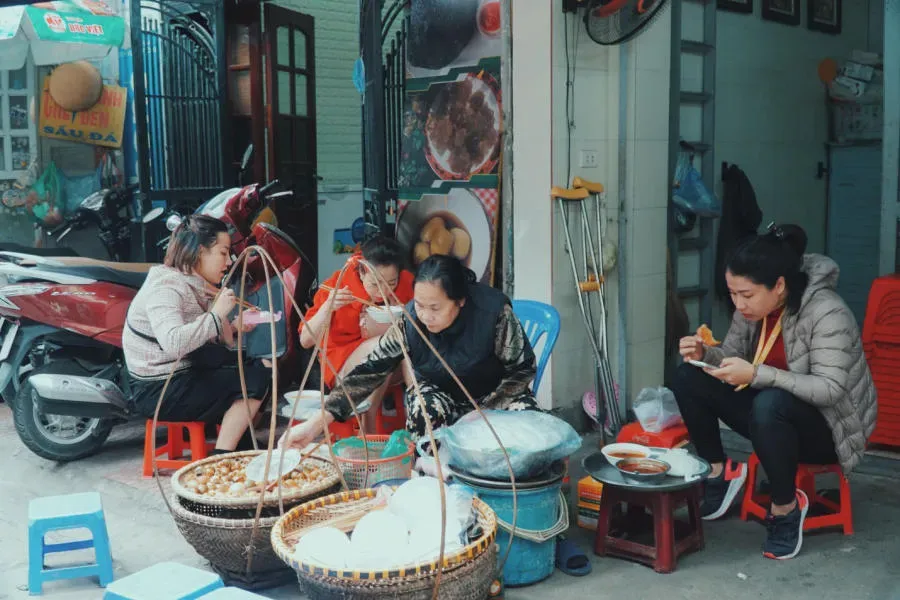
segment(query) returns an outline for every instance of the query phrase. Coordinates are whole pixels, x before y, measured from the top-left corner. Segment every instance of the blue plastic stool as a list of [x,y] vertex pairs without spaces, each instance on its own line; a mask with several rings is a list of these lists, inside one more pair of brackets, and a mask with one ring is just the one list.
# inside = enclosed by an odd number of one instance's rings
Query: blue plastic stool
[[264,597],[242,589],[233,587],[223,587],[208,594],[201,597],[201,600],[266,600]]
[[[101,587],[105,587],[113,581],[113,567],[108,534],[100,495],[95,492],[82,493],[33,499],[29,504],[28,516],[29,520],[28,528],[29,564],[28,585],[30,595],[41,595],[44,582],[59,580],[97,576]],[[44,559],[47,554],[86,549],[95,548],[95,564],[55,568],[45,568]],[[90,531],[93,538],[80,541],[50,544],[45,541],[45,536],[48,532],[86,527]]]
[[552,305],[530,300],[512,300],[513,312],[521,324],[533,350],[537,345],[542,337],[546,336],[541,354],[537,358],[536,375],[532,384],[532,392],[537,392],[546,366],[560,333],[561,325],[561,319],[559,313]]
[[104,600],[194,600],[225,586],[219,576],[213,573],[171,562],[162,562],[123,578],[110,585],[103,597]]

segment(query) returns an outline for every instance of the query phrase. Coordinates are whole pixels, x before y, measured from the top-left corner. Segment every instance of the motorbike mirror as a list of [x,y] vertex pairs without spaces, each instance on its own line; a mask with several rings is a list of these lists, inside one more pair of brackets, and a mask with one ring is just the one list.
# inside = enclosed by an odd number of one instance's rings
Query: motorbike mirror
[[243,155],[240,168],[242,172],[247,170],[248,168],[254,152],[254,147],[251,142],[246,149]]
[[183,219],[180,215],[172,214],[166,221],[166,226],[168,230],[174,232],[176,228],[180,225]]
[[150,211],[143,217],[142,222],[145,224],[151,223],[157,219],[165,212],[164,208],[160,207],[156,207]]

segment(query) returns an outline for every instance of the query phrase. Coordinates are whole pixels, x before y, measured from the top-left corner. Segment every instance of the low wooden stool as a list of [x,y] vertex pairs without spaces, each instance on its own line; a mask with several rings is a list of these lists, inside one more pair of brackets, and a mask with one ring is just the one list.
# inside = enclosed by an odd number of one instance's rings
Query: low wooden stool
[[[701,486],[699,480],[696,485],[676,491],[638,491],[605,484],[601,498],[594,548],[596,554],[602,556],[608,555],[635,561],[653,567],[656,572],[669,573],[675,570],[677,559],[685,553],[703,549],[704,540],[699,508]],[[628,503],[630,516],[634,514],[633,508],[646,508],[652,513],[654,533],[654,545],[648,545],[610,535],[611,522],[613,518],[613,510],[621,503]],[[684,504],[688,509],[690,531],[680,539],[676,539],[674,512]]]

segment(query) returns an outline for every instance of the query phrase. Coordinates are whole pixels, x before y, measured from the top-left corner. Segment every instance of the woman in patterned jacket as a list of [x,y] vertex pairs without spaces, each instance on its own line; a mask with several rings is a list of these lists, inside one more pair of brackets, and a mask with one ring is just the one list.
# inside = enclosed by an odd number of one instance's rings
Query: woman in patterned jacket
[[[509,299],[500,291],[476,282],[474,274],[453,257],[435,255],[425,260],[418,268],[414,283],[414,299],[406,307],[416,323],[482,409],[535,410],[537,406],[529,386],[536,373],[535,356],[521,325],[513,313]],[[356,404],[367,398],[403,361],[403,347],[408,352],[425,404],[424,413],[412,388],[406,391],[407,430],[417,439],[426,434],[426,419],[435,428],[452,424],[463,415],[474,409],[464,393],[434,355],[412,324],[405,319],[385,333],[367,359],[343,378],[343,388]],[[352,416],[352,409],[339,384],[327,399],[325,415],[295,426],[282,437],[281,445],[304,447],[335,420],[343,422]]]
[[794,487],[798,463],[828,464],[839,463],[848,474],[859,461],[874,427],[877,410],[875,388],[867,365],[855,317],[835,290],[839,266],[825,255],[805,254],[806,236],[800,226],[771,226],[766,234],[754,237],[738,246],[727,264],[726,276],[729,291],[736,308],[730,328],[721,346],[706,345],[699,335],[682,338],[679,351],[686,361],[700,360],[717,367],[701,369],[686,363],[680,367],[671,386],[698,454],[713,465],[704,491],[703,518],[709,520],[723,517],[737,497],[747,477],[747,465],[726,458],[720,437],[719,420],[750,441],[770,482],[772,501],[769,511],[764,556],[775,559],[791,559],[801,549],[803,524],[810,503],[806,494]]

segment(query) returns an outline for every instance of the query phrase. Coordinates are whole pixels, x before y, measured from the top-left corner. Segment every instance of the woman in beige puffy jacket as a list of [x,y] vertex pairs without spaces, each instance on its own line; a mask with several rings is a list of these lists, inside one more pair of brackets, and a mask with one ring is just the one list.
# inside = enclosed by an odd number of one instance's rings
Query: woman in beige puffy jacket
[[798,463],[827,464],[839,463],[847,473],[859,462],[875,423],[877,408],[875,389],[865,358],[856,319],[835,290],[839,266],[823,255],[805,254],[806,236],[800,226],[770,226],[767,232],[740,244],[727,264],[726,281],[736,309],[728,332],[721,346],[706,345],[698,334],[680,340],[680,352],[685,361],[703,361],[714,368],[682,364],[671,386],[697,452],[714,467],[705,489],[702,511],[704,520],[722,518],[737,497],[747,478],[747,465],[730,460],[724,453],[719,431],[719,419],[750,441],[770,481],[772,498],[763,553],[767,558],[786,559],[796,556],[802,546],[802,529],[810,499],[794,485]]

